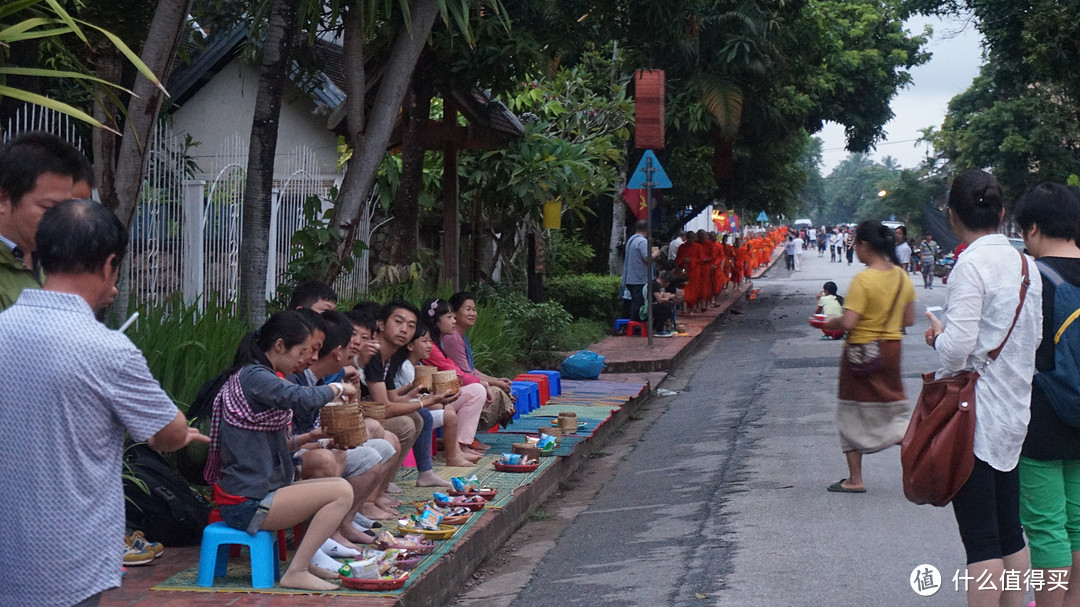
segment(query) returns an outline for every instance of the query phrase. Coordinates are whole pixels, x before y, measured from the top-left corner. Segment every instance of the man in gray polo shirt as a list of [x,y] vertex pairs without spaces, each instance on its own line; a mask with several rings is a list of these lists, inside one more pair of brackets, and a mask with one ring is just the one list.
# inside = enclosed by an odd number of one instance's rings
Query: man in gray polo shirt
[[649,247],[648,240],[648,223],[644,220],[637,220],[636,231],[626,242],[622,282],[631,295],[627,318],[633,321],[639,320],[639,311],[644,302],[643,287],[650,279],[648,272]]
[[128,240],[127,231],[113,213],[91,200],[70,200],[46,211],[37,229],[35,254],[47,276],[42,290],[25,289],[12,307],[0,314],[0,368],[9,370],[0,386],[0,511],[4,527],[0,534],[0,587],[4,606],[96,605],[103,591],[119,585],[124,545],[124,498],[120,474],[125,431],[159,451],[174,451],[194,441],[210,440],[191,427],[151,375],[144,357],[125,335],[102,326],[95,318],[95,311],[109,305],[117,295],[116,282]]

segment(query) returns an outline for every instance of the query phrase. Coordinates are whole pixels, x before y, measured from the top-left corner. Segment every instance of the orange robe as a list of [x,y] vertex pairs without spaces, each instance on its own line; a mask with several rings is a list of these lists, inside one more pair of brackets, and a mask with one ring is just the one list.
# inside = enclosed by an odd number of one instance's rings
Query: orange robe
[[683,269],[687,280],[684,286],[684,299],[687,307],[692,307],[698,302],[698,288],[694,276],[694,263],[699,253],[699,249],[696,241],[689,241],[682,244],[677,251],[676,260],[676,264]]
[[727,276],[725,270],[725,248],[723,244],[718,241],[713,241],[714,258],[713,273],[713,295],[720,295],[727,281]]

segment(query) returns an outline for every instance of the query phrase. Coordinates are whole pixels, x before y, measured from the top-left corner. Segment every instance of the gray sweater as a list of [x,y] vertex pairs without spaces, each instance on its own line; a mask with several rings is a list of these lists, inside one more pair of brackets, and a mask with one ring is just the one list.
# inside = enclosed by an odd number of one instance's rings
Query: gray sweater
[[[219,485],[226,493],[262,500],[269,492],[291,484],[294,476],[294,467],[286,438],[287,430],[268,432],[247,430],[228,425],[222,420],[220,426],[221,456],[221,478]],[[263,365],[253,364],[241,368],[239,378],[244,395],[255,414],[272,409],[291,409],[298,413],[310,413],[319,409],[334,398],[334,390],[329,386],[310,387],[293,384],[282,379],[271,369]]]

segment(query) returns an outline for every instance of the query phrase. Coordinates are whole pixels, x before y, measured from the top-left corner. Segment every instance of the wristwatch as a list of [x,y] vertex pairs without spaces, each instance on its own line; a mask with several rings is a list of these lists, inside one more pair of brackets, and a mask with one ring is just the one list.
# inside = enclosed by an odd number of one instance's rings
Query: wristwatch
[[344,384],[340,382],[335,382],[328,384],[330,387],[336,389],[336,393],[335,398],[343,396],[344,390]]

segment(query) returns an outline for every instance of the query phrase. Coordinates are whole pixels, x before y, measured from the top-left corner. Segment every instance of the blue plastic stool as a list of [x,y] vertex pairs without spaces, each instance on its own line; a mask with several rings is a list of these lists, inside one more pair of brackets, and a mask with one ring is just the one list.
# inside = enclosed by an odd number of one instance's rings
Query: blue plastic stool
[[[533,382],[517,381],[511,381],[512,391],[517,397],[517,402],[515,408],[519,408],[524,414],[540,408],[539,393],[539,385]],[[525,404],[522,409],[517,406],[521,404]]]
[[223,522],[210,523],[204,530],[201,543],[197,582],[199,586],[212,587],[215,577],[225,576],[227,572],[229,545],[247,545],[250,551],[252,588],[269,588],[275,585],[276,580],[280,579],[280,566],[276,550],[277,538],[275,533],[268,531],[259,531],[253,536],[242,530],[231,528]]
[[616,334],[620,333],[626,325],[630,322],[629,319],[621,318],[623,319],[616,319],[614,322],[614,329]]
[[561,395],[561,375],[559,371],[551,370],[529,370],[527,374],[538,374],[547,376],[549,381],[550,396],[555,397]]

